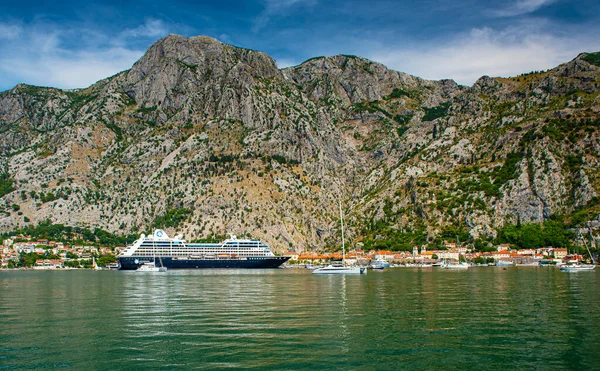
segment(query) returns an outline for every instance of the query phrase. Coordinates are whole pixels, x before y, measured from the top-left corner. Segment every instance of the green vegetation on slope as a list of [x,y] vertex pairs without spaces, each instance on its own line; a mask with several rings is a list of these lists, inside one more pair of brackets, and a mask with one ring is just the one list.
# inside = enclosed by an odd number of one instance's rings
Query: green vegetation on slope
[[406,97],[410,98],[417,99],[421,98],[423,94],[417,90],[407,90],[395,88],[393,90],[385,99],[396,99]]
[[165,214],[157,217],[154,221],[152,225],[155,228],[176,228],[192,214],[192,210],[185,208],[169,209]]
[[573,233],[568,231],[562,222],[550,220],[543,223],[533,223],[521,225],[508,224],[498,230],[497,243],[508,243],[520,248],[566,247],[570,246]]
[[600,66],[600,52],[597,52],[593,53],[587,53],[587,55],[582,58],[584,60],[589,63],[593,64],[597,66]]
[[379,228],[383,226],[375,226],[377,229],[377,233],[364,240],[364,250],[379,250],[402,251],[412,251],[414,246],[420,246],[426,243],[426,235],[424,230],[406,230],[403,232],[396,229],[388,228]]
[[135,235],[121,236],[115,235],[99,228],[90,229],[86,228],[66,226],[62,224],[52,224],[50,220],[46,220],[35,226],[31,225],[2,235],[6,237],[21,235],[30,236],[37,239],[45,239],[66,242],[71,242],[77,244],[88,244],[108,246],[125,246],[128,242],[132,242],[136,237]]
[[424,118],[423,116],[422,121],[432,121],[438,118],[446,116],[448,114],[448,110],[450,106],[450,102],[445,102],[436,107],[432,107],[430,108],[426,107],[422,107],[425,112]]
[[0,197],[12,192],[15,189],[12,187],[13,181],[9,176],[7,173],[3,173],[1,174],[0,175]]
[[467,174],[473,172],[477,174],[477,179],[472,179],[462,180],[457,182],[457,188],[463,191],[467,191],[471,193],[483,191],[486,197],[495,197],[497,198],[501,196],[500,188],[508,181],[514,179],[517,175],[517,165],[524,157],[523,152],[514,152],[508,154],[503,165],[495,168],[488,172],[479,172],[478,168],[474,167],[467,167],[460,170],[461,173]]

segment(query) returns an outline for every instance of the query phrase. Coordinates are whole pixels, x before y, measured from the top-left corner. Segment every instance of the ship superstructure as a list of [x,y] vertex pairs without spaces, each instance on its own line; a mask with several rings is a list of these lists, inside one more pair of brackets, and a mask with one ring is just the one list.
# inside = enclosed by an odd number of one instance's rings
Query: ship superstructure
[[161,265],[171,269],[220,268],[276,268],[289,259],[289,257],[280,257],[273,254],[268,245],[258,240],[250,239],[237,239],[234,235],[220,243],[188,243],[179,235],[173,238],[169,237],[164,230],[155,230],[153,234],[148,236],[142,234],[139,239],[125,249],[118,257],[122,269],[136,269],[144,263],[155,259],[159,260]]

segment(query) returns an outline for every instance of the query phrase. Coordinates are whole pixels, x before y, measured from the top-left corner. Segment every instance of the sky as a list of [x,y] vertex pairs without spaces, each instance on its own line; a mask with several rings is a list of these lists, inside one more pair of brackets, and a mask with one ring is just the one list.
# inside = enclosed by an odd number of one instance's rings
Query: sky
[[471,85],[481,76],[512,76],[535,70],[544,70],[575,58],[581,52],[600,51],[600,0],[508,0],[488,1],[466,0],[432,0],[410,1],[374,0],[368,1],[346,0],[218,0],[194,1],[172,0],[164,3],[142,0],[99,0],[91,2],[78,0],[46,1],[21,0],[17,2],[0,1],[0,91],[10,89],[19,83],[64,88],[81,88],[131,67],[155,41],[169,34],[178,34],[186,36],[207,35],[229,44],[262,51],[272,56],[280,68],[296,65],[312,57],[345,54],[357,55],[382,63],[392,69],[428,79],[453,79],[462,85]]

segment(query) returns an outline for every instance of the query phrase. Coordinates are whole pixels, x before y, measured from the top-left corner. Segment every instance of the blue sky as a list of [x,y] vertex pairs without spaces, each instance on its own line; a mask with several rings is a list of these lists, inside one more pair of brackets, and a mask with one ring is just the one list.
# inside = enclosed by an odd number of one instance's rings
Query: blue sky
[[430,79],[451,78],[462,84],[470,85],[482,75],[503,76],[550,68],[575,57],[581,51],[600,51],[600,2],[596,0],[505,0],[493,2],[470,0],[425,0],[416,2],[383,0],[362,1],[350,0],[308,0],[192,1],[174,0],[163,3],[142,0],[89,2],[68,0],[56,2],[21,0],[0,3],[0,91],[9,89],[21,82],[37,85],[65,88],[85,87],[100,79],[129,68],[154,41],[171,33],[188,36],[208,35],[230,44],[263,51],[274,57],[280,67],[295,65],[314,56],[342,54],[354,54],[380,62],[393,69]]

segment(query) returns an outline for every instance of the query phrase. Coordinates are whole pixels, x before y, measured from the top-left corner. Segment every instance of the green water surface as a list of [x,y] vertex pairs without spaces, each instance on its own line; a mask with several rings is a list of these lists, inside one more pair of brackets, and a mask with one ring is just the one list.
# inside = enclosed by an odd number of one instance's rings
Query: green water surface
[[487,267],[454,272],[435,269],[399,268],[357,276],[319,276],[302,269],[250,270],[197,270],[156,273],[97,271],[0,271],[0,369],[66,368],[79,370],[152,369],[218,369],[231,368],[285,370],[309,369],[313,370],[346,369],[364,370],[437,369],[600,369],[600,272],[565,273],[551,267],[495,268]]

